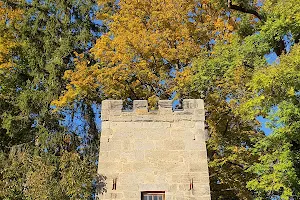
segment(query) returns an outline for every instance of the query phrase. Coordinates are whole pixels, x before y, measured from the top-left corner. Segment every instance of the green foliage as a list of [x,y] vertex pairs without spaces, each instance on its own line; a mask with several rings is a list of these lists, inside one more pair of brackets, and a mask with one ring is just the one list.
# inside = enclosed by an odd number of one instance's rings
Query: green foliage
[[[263,68],[254,73],[253,78],[249,85],[254,95],[252,99],[245,102],[241,107],[242,112],[246,113],[246,117],[253,115],[253,113],[261,113],[271,120],[269,125],[273,130],[273,134],[256,144],[255,148],[253,152],[259,157],[259,162],[252,166],[249,170],[260,177],[252,180],[248,183],[249,187],[255,191],[281,195],[281,199],[288,199],[291,197],[299,197],[300,183],[299,163],[300,153],[299,149],[300,139],[299,133],[300,127],[300,109],[299,104],[300,76],[299,72],[300,56],[300,50],[299,45],[295,45],[289,54],[280,56],[280,63],[266,68]],[[256,112],[247,112],[247,110],[256,110]]]
[[[94,37],[100,29],[93,21],[95,10],[95,2],[88,0],[81,1],[73,0],[64,1],[49,0],[43,1],[35,0],[31,1],[10,1],[0,2],[6,16],[12,16],[9,21],[13,22],[14,16],[7,13],[19,11],[19,19],[16,23],[8,23],[2,20],[0,32],[1,36],[11,33],[16,45],[11,45],[7,51],[0,51],[6,53],[4,58],[8,57],[12,58],[8,64],[0,68],[0,159],[1,166],[0,175],[0,199],[91,199],[95,189],[92,184],[96,174],[96,168],[98,133],[94,124],[94,115],[91,111],[91,103],[82,101],[82,114],[85,118],[84,124],[86,132],[77,132],[62,125],[63,119],[67,116],[62,112],[54,112],[50,104],[61,92],[66,85],[63,75],[66,70],[74,68],[74,59],[78,53],[83,53],[91,47]],[[72,113],[76,112],[75,108],[66,110]]]
[[0,172],[2,176],[1,183],[0,197],[4,199],[54,199],[52,200],[61,199],[88,199],[90,198],[93,187],[91,179],[96,172],[94,163],[91,163],[88,158],[81,159],[77,152],[68,152],[66,151],[62,152],[61,156],[52,156],[47,153],[41,153],[38,155],[25,148],[13,147],[13,149],[8,156],[1,153],[1,162],[2,168]]
[[[238,32],[229,40],[217,41],[212,50],[204,51],[203,55],[194,61],[194,78],[184,86],[193,89],[195,98],[202,93],[205,100],[208,112],[207,121],[210,132],[210,138],[208,142],[209,162],[213,199],[226,199],[230,198],[249,199],[272,199],[280,197],[282,199],[298,199],[300,186],[299,161],[299,77],[299,44],[299,3],[295,1],[271,1],[264,1],[260,11],[266,17],[257,23],[249,23],[249,16],[241,16],[241,22],[238,26]],[[263,136],[259,130],[260,125],[256,119],[260,115],[270,120],[269,125],[273,132],[270,136]],[[280,57],[271,65],[266,62],[265,55],[273,50]],[[289,53],[283,37],[291,40],[292,47]],[[241,167],[240,171],[236,170],[237,166]],[[239,148],[245,144],[244,150]],[[236,153],[232,150],[236,146]]]
[[185,87],[192,87],[194,91],[200,91],[204,98],[206,104],[207,116],[206,121],[210,131],[210,138],[207,145],[208,150],[212,199],[228,199],[229,197],[233,199],[254,199],[253,194],[247,187],[247,182],[255,177],[247,169],[257,161],[257,156],[250,153],[256,142],[263,138],[263,134],[254,128],[259,125],[257,121],[249,120],[243,120],[242,116],[236,111],[239,107],[241,101],[247,99],[249,92],[245,84],[251,80],[251,75],[256,68],[263,67],[266,63],[265,59],[260,56],[265,54],[269,48],[267,44],[263,43],[258,35],[254,35],[245,39],[235,36],[229,41],[217,41],[212,51],[204,51],[203,56],[195,60],[194,65],[194,77],[191,85]]

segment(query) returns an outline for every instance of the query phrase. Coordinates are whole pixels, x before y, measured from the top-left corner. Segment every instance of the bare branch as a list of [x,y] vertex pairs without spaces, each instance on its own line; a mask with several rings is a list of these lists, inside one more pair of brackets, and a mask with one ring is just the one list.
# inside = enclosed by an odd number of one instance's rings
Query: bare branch
[[235,5],[232,4],[232,0],[228,0],[228,8],[232,9],[233,10],[239,11],[244,13],[248,13],[253,15],[255,16],[262,21],[265,21],[264,16],[259,14],[256,10],[245,8],[241,6]]

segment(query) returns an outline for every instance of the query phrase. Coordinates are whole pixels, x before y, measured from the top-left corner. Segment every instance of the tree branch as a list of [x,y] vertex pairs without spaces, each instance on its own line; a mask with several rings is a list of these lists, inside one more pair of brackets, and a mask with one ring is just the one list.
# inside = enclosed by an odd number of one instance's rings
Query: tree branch
[[254,66],[253,66],[249,64],[245,61],[243,61],[243,65],[248,68],[253,69],[254,69]]
[[285,44],[283,38],[281,40],[277,42],[276,47],[274,47],[274,51],[277,55],[278,56],[279,56],[283,53],[287,53],[285,48]]
[[234,10],[239,11],[244,13],[248,13],[253,15],[255,16],[262,21],[265,21],[264,16],[259,14],[256,10],[245,8],[237,5],[233,5],[232,2],[232,0],[228,0],[228,8]]
[[244,165],[236,163],[229,161],[226,162],[232,165],[237,166],[242,169],[245,169]]
[[21,4],[17,3],[7,0],[3,1],[9,6],[14,9],[19,8],[23,8],[21,9],[28,8],[35,8],[40,11],[45,13],[46,14],[48,13],[49,9],[40,7],[34,6],[29,3]]

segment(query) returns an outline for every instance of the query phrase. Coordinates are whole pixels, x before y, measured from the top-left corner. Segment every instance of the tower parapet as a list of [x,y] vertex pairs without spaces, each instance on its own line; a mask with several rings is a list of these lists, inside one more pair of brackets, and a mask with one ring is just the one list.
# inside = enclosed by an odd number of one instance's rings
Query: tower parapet
[[148,110],[148,104],[147,100],[133,100],[133,110],[123,110],[123,100],[106,100],[102,101],[102,108],[101,117],[102,121],[150,121],[148,120],[155,121],[170,121],[168,122],[175,121],[183,120],[194,121],[204,121],[205,119],[204,104],[202,99],[183,99],[183,109],[173,110],[172,107],[172,100],[158,100],[158,110],[152,111]]

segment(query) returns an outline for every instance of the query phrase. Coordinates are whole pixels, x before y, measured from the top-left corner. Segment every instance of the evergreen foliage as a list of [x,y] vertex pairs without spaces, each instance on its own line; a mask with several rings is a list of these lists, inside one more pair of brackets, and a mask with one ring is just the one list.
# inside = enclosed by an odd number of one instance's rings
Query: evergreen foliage
[[[96,148],[98,137],[98,132],[90,122],[94,122],[94,116],[91,112],[91,104],[83,100],[79,102],[77,108],[82,108],[82,115],[86,116],[84,125],[89,131],[83,133],[69,129],[62,123],[65,117],[64,112],[53,112],[51,102],[57,98],[66,85],[63,76],[65,71],[74,68],[74,60],[77,53],[85,53],[92,46],[96,35],[100,30],[93,21],[96,4],[92,1],[56,1],[50,0],[44,1],[35,0],[31,1],[1,1],[2,16],[1,27],[1,42],[0,95],[0,142],[1,165],[0,176],[0,199],[87,199],[92,198],[95,189],[92,181],[95,177],[97,152]],[[75,108],[67,109],[67,111],[76,112]]]

